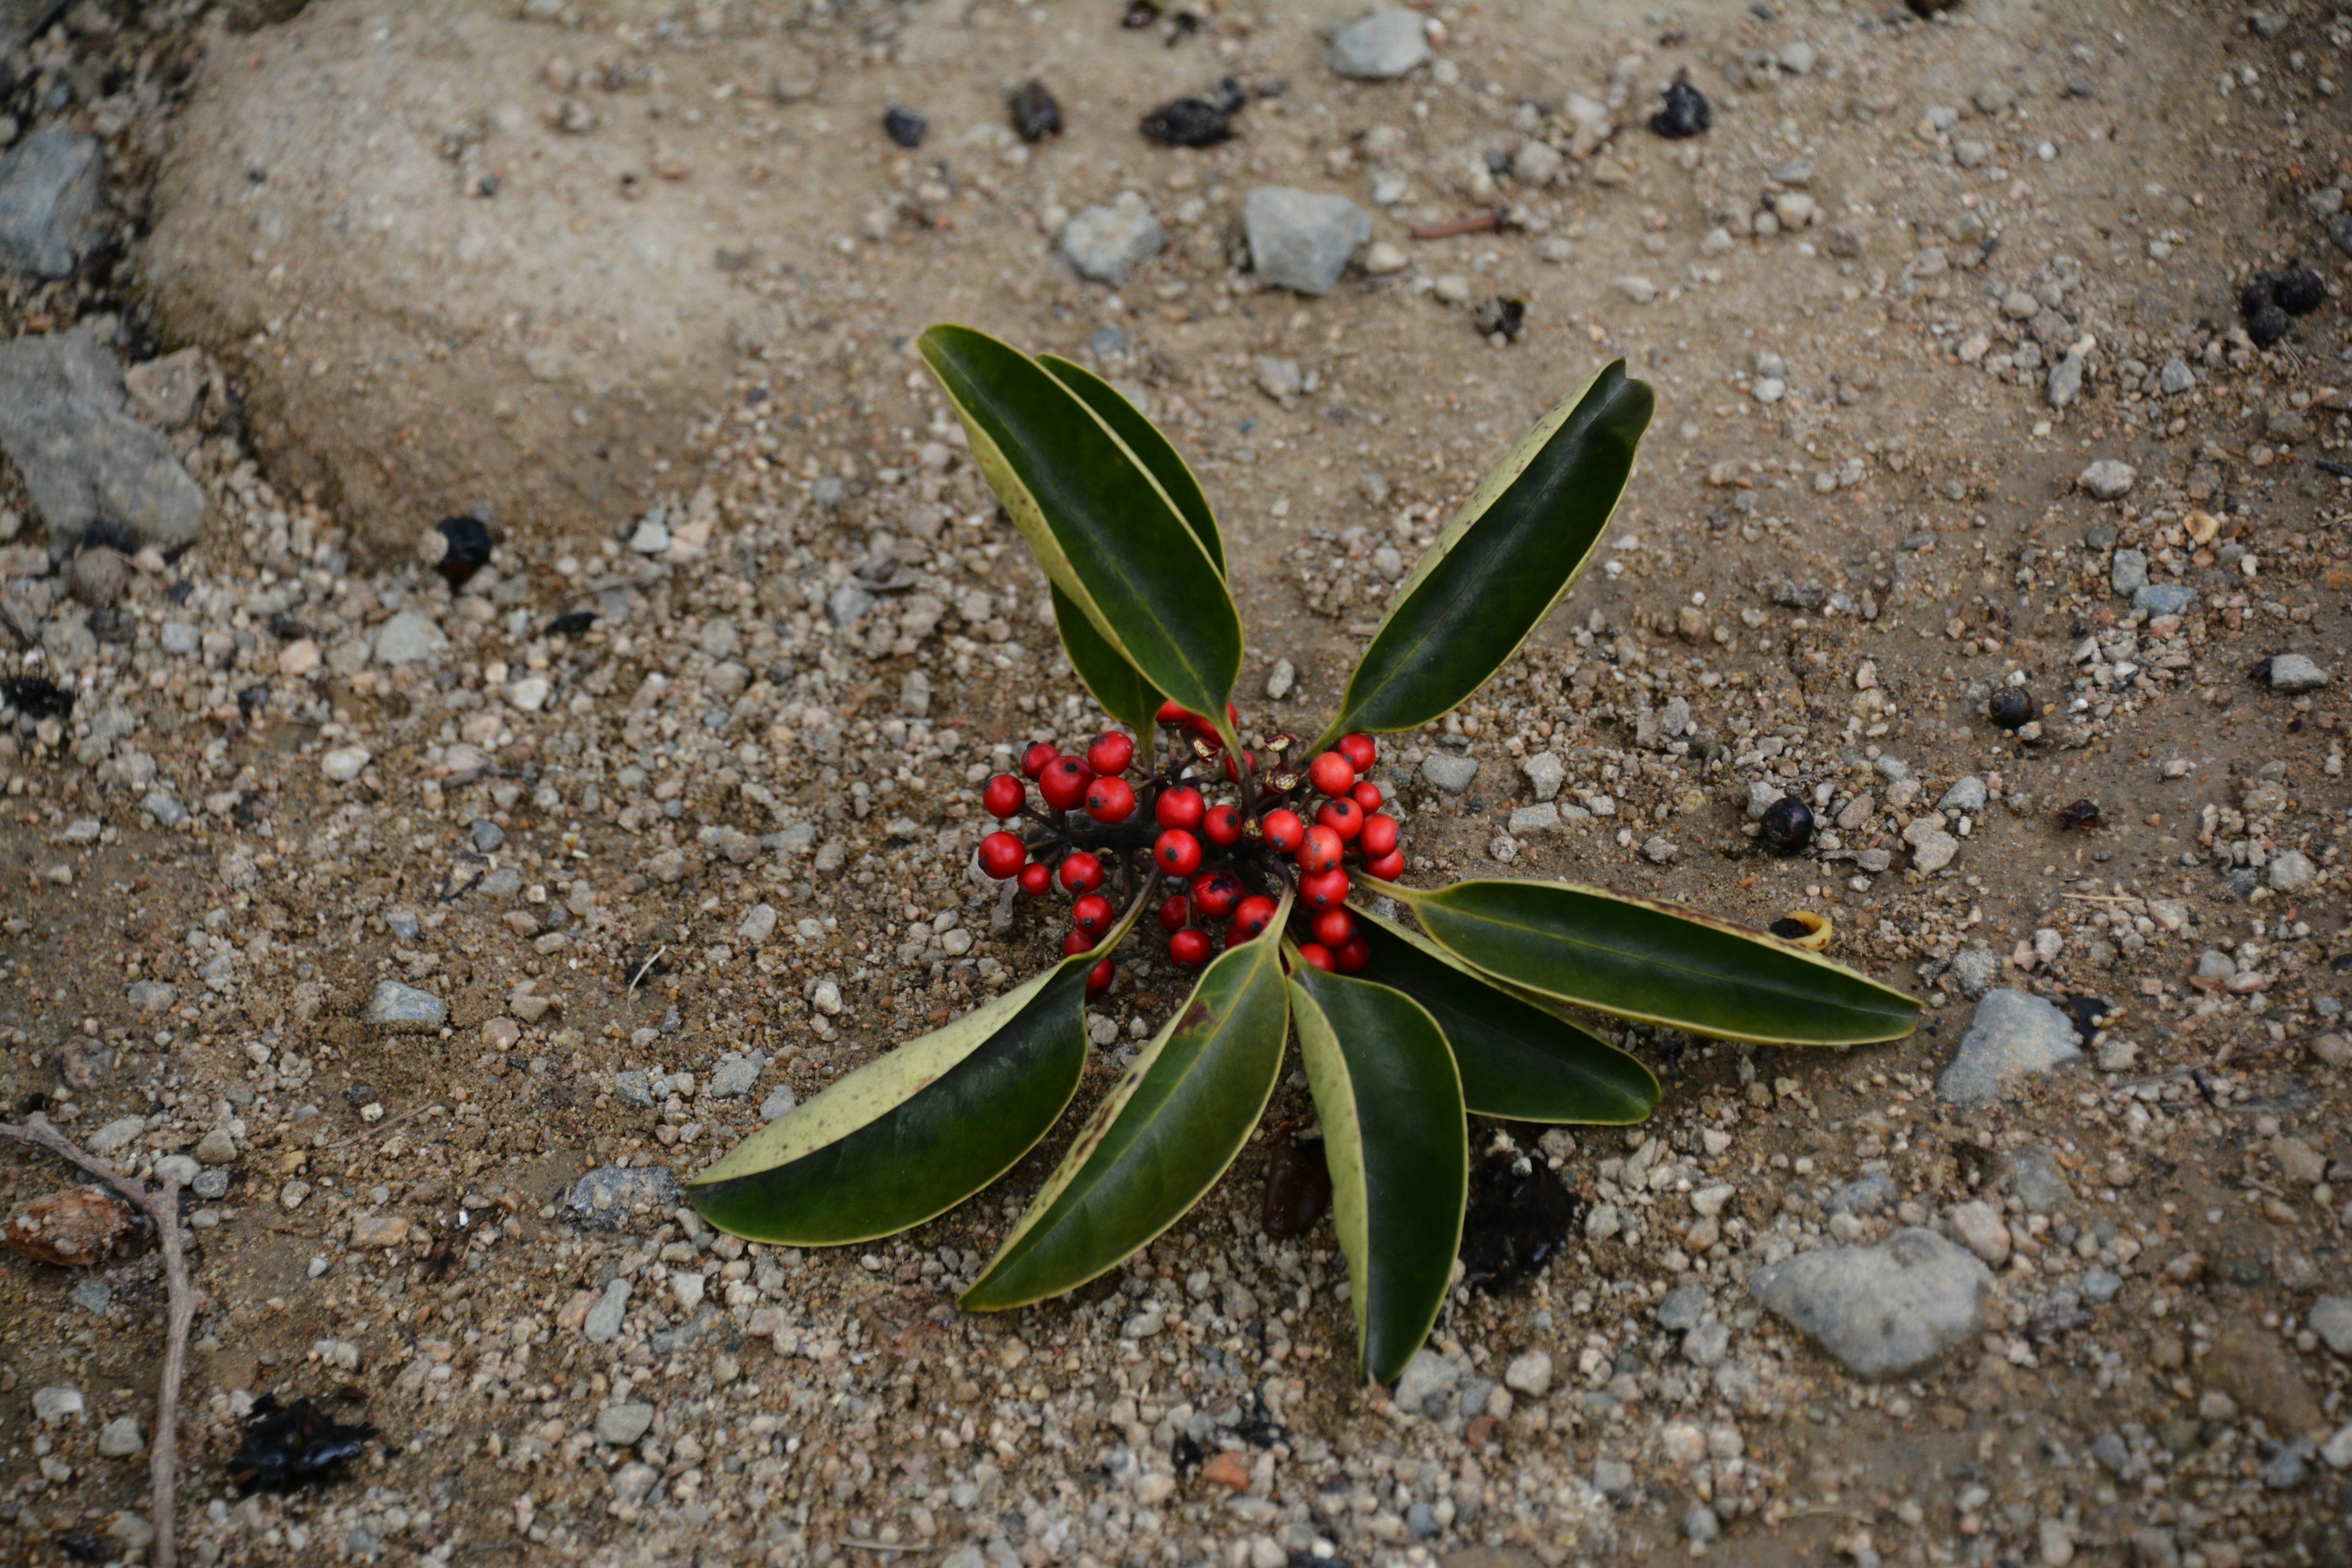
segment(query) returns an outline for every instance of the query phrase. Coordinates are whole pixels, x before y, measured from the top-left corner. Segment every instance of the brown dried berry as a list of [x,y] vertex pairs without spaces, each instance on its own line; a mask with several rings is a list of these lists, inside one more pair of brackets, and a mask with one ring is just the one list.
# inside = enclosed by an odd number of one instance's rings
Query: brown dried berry
[[37,1261],[66,1267],[86,1267],[101,1261],[132,1224],[130,1209],[100,1187],[88,1186],[53,1194],[37,1200],[9,1220],[0,1237],[11,1250]]

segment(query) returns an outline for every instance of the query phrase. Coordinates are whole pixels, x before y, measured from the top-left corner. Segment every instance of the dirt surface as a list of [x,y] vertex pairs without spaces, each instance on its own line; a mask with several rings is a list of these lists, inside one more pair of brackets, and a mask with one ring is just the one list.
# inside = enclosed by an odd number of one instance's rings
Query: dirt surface
[[[183,1542],[200,1562],[1214,1563],[1640,1561],[2237,1564],[2351,1562],[2347,1166],[2340,688],[2348,638],[2343,250],[2347,24],[2308,4],[2257,12],[1966,3],[1935,24],[1835,5],[1688,14],[1526,5],[1442,11],[1433,59],[1395,82],[1342,81],[1304,12],[1121,29],[1116,6],[583,7],[554,20],[322,5],[250,34],[84,4],[7,59],[0,112],[102,138],[112,266],[5,282],[5,337],[85,329],[133,360],[189,345],[223,369],[171,443],[213,503],[204,540],[78,602],[5,462],[7,671],[70,689],[69,716],[10,697],[0,1092],[142,1171],[188,1157],[202,1315],[185,1433]],[[1609,357],[1656,384],[1660,410],[1611,539],[1548,627],[1462,714],[1383,751],[1414,883],[1491,874],[1587,879],[1763,923],[1801,908],[1832,918],[1834,955],[1928,997],[1921,1030],[1886,1047],[1807,1054],[1618,1030],[1667,1091],[1644,1129],[1474,1129],[1554,1171],[1578,1198],[1570,1244],[1532,1280],[1457,1293],[1404,1389],[1361,1387],[1335,1241],[1262,1234],[1263,1131],[1202,1207],[1127,1268],[1070,1299],[984,1319],[952,1304],[1066,1143],[1059,1132],[982,1198],[900,1237],[831,1253],[741,1247],[662,1202],[574,1206],[590,1169],[690,1173],[778,1108],[1048,962],[1060,913],[1002,900],[970,870],[981,782],[1034,737],[1077,747],[1099,727],[1055,647],[1043,588],[906,344],[943,317],[1096,363],[1170,429],[1220,512],[1252,651],[1238,698],[1251,727],[1318,725],[1396,577],[1517,434]],[[162,1289],[150,1238],[98,1266],[0,1268],[0,1530],[24,1562],[139,1557],[145,1466],[109,1422],[150,1426]],[[1757,1274],[1916,1226],[1987,1266],[1968,1327],[1923,1364],[1866,1381],[1759,1298]],[[1268,290],[1248,268],[1241,203],[1262,184],[1341,192],[1373,213],[1371,242],[1328,297]],[[381,1434],[338,1482],[245,1497],[223,1470],[258,1395],[310,1396]],[[1970,1102],[1937,1087],[1987,994],[2047,997],[2083,1019],[2080,1058]],[[1164,956],[1139,943],[1097,1008],[1082,1110],[1183,993]],[[1069,214],[1138,192],[1170,237],[1118,289],[1076,277],[1055,246]],[[1219,148],[1155,148],[1136,121],[1230,74],[1250,100]],[[2330,297],[2259,352],[2238,314],[2245,283],[2294,259],[2320,268]],[[487,503],[499,553],[459,591],[415,560],[423,524]],[[1002,94],[1035,74],[1061,97],[1068,129],[1033,147],[1003,132]],[[1801,856],[1765,852],[1749,805],[1793,790],[1822,827]],[[1668,142],[1644,121],[1680,69],[1713,101],[1706,135]],[[13,1156],[0,1171],[5,1215],[74,1184]],[[413,1033],[366,1019],[384,981],[439,1002]],[[918,152],[882,136],[887,104],[932,117]],[[401,216],[372,240],[331,220],[380,197]],[[2039,728],[1995,728],[1987,703],[2014,684]],[[1516,342],[1477,325],[1496,298],[1527,302]],[[1296,1073],[1266,1119],[1312,1121]],[[1505,227],[1412,238],[1502,208]]]

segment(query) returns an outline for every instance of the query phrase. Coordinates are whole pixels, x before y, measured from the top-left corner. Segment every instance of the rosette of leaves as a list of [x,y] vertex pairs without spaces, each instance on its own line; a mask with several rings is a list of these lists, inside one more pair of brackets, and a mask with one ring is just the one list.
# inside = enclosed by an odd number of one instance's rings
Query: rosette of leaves
[[[1649,1115],[1660,1091],[1648,1069],[1577,1020],[1596,1014],[1727,1040],[1843,1047],[1903,1037],[1919,1005],[1865,975],[1760,931],[1601,888],[1529,880],[1466,880],[1431,889],[1359,879],[1412,922],[1354,907],[1372,956],[1353,976],[1318,970],[1283,938],[1290,900],[1264,936],[1224,950],[1079,1127],[1060,1163],[961,1300],[971,1310],[1008,1309],[1066,1292],[1115,1267],[1178,1220],[1217,1183],[1257,1126],[1294,1035],[1319,1117],[1364,1373],[1391,1381],[1430,1332],[1450,1281],[1467,1195],[1468,1113],[1533,1122],[1632,1124]],[[1175,447],[1109,384],[1066,360],[1028,355],[972,329],[939,325],[919,345],[961,420],[980,468],[1045,570],[1063,641],[1076,672],[1108,711],[1147,735],[1163,698],[1214,719],[1230,756],[1243,756],[1227,714],[1244,646],[1214,513]],[[1148,887],[1108,941],[855,1071],[751,1137],[694,1180],[693,1201],[711,1223],[748,1238],[804,1247],[866,1241],[929,1220],[996,1181],[1045,1137],[1071,1102],[1085,1067],[1085,976],[1125,935],[1151,893]],[[1653,410],[1653,393],[1608,363],[1540,420],[1479,485],[1394,595],[1316,750],[1347,731],[1408,731],[1440,718],[1482,686],[1546,619],[1605,532]]]

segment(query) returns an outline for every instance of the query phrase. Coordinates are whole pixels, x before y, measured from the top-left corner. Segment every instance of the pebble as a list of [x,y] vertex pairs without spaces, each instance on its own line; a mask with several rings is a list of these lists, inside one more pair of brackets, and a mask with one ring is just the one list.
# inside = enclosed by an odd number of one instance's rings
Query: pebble
[[195,1157],[201,1163],[211,1166],[221,1166],[234,1163],[239,1152],[234,1136],[226,1127],[215,1126],[198,1141],[194,1150]]
[[1937,809],[1947,814],[1975,815],[1983,811],[1989,798],[1987,786],[1983,779],[1975,775],[1968,775],[1958,780],[1945,791],[1937,803]]
[[594,1230],[621,1231],[667,1215],[685,1202],[684,1189],[668,1168],[660,1165],[607,1166],[592,1169],[572,1184],[564,1204],[573,1222]]
[[95,1314],[103,1315],[111,1307],[112,1289],[101,1280],[86,1279],[79,1281],[71,1287],[68,1293],[68,1299],[71,1303]]
[[1556,804],[1547,801],[1534,805],[1514,808],[1508,819],[1507,832],[1514,837],[1557,829],[1561,822]]
[[2050,1214],[2063,1211],[2074,1199],[2073,1190],[2050,1150],[2035,1146],[2015,1151],[2010,1158],[2006,1184],[2009,1194],[2017,1197],[2030,1214]]
[[129,562],[115,550],[100,547],[84,549],[75,556],[68,571],[68,589],[76,600],[90,608],[104,608],[118,601],[130,577]]
[[2196,609],[2201,602],[2199,595],[2184,584],[2148,584],[2134,591],[2132,597],[2134,608],[2151,617],[2186,615]]
[[53,1385],[35,1389],[32,1398],[34,1414],[44,1425],[52,1425],[81,1415],[85,1408],[83,1394],[76,1388]]
[[1748,1282],[1753,1299],[1819,1343],[1851,1373],[1867,1378],[1899,1376],[1921,1367],[1979,1332],[1989,1275],[1983,1265],[1958,1246],[1925,1228],[1911,1226],[1874,1245],[1821,1249],[1758,1269]]
[[1383,80],[1403,76],[1426,62],[1430,53],[1426,31],[1421,14],[1405,8],[1380,10],[1339,29],[1332,37],[1326,62],[1336,74],[1355,79]]
[[0,1244],[20,1256],[58,1267],[88,1267],[102,1261],[129,1229],[132,1219],[129,1208],[100,1187],[87,1186],[48,1194],[30,1203],[0,1227]]
[[1251,190],[1244,204],[1244,224],[1255,270],[1262,283],[1315,296],[1328,294],[1336,285],[1351,254],[1370,237],[1370,215],[1345,196],[1288,187],[1261,186]]
[[1708,1304],[1706,1290],[1703,1286],[1691,1285],[1680,1287],[1672,1291],[1660,1302],[1654,1313],[1660,1328],[1669,1332],[1685,1332],[1698,1326],[1704,1320]]
[[1367,273],[1377,276],[1387,276],[1402,270],[1411,263],[1408,255],[1402,248],[1386,239],[1373,242],[1365,251],[1362,265]]
[[104,174],[100,147],[95,139],[55,122],[39,128],[0,156],[0,266],[51,279],[69,276],[94,233]]
[[2324,688],[2329,684],[2328,671],[2309,658],[2302,654],[2289,653],[2274,656],[2267,661],[2266,682],[2273,691],[2287,695],[2296,695]]
[[1260,391],[1269,397],[1286,404],[1298,396],[1305,384],[1301,371],[1295,360],[1260,354],[1255,361],[1255,382]]
[[2045,999],[2012,989],[1991,990],[1979,1001],[1953,1060],[1937,1079],[1937,1090],[1943,1098],[1968,1106],[1989,1105],[2011,1091],[2021,1079],[2047,1072],[2082,1058],[2080,1040],[2071,1017]]
[[1543,1398],[1550,1389],[1553,1373],[1552,1357],[1546,1350],[1536,1348],[1523,1352],[1507,1363],[1503,1377],[1504,1385],[1516,1393],[1533,1398]]
[[110,1121],[87,1137],[86,1147],[100,1157],[111,1160],[131,1145],[146,1129],[146,1120],[135,1115],[128,1115]]
[[447,1008],[442,999],[431,993],[388,979],[379,980],[369,994],[362,1014],[362,1021],[386,1034],[437,1032],[447,1017]]
[[1948,1215],[1954,1236],[1983,1262],[1997,1268],[2005,1265],[2012,1251],[2012,1237],[1998,1206],[1983,1200],[1972,1200],[1955,1205]]
[[2167,360],[2159,373],[2159,388],[2165,395],[2178,395],[2193,389],[2197,383],[2195,374],[2186,363],[2176,356]]
[[2287,849],[2274,852],[2264,868],[2265,883],[2275,891],[2294,891],[2308,886],[2317,874],[2314,862],[2300,850]]
[[736,934],[738,939],[755,945],[765,942],[773,932],[779,919],[778,911],[769,904],[762,902],[752,907],[739,924]]
[[629,1279],[616,1278],[608,1283],[602,1294],[585,1314],[583,1323],[583,1333],[592,1343],[608,1343],[617,1337],[623,1324],[632,1289]]
[[206,510],[206,498],[158,433],[126,415],[123,371],[115,354],[86,326],[68,332],[22,337],[0,345],[0,450],[9,456],[54,544],[76,545],[92,523],[101,519],[126,526],[138,545],[170,549],[196,538]]
[[1062,255],[1081,276],[1116,287],[1124,287],[1136,268],[1165,248],[1169,238],[1166,229],[1138,193],[1125,192],[1111,205],[1088,206],[1079,211],[1065,225],[1060,238]]
[[375,661],[389,668],[427,662],[438,657],[448,646],[448,637],[427,614],[415,610],[404,610],[389,617],[377,630],[372,645]]
[[1547,751],[1531,754],[1521,762],[1521,770],[1528,778],[1538,802],[1550,802],[1555,800],[1565,782],[1567,768],[1557,753]]
[[1818,58],[1817,52],[1812,45],[1801,38],[1786,44],[1779,52],[1777,58],[1781,69],[1790,74],[1800,76],[1810,75],[1814,68]]
[[[2069,407],[2080,396],[2085,374],[2085,363],[2081,354],[2069,353],[2052,366],[2048,375],[2046,391],[2048,403],[2054,409],[2063,410]],[[2123,483],[2123,489],[2114,491],[2113,495],[2119,495],[2131,487],[2128,477]],[[2132,472],[2126,465],[2114,464],[2127,475]],[[2093,492],[2102,494],[2104,499],[2114,499],[2095,488]]]
[[1921,816],[1913,820],[1903,831],[1903,841],[1911,846],[1914,868],[1923,874],[1932,874],[1950,865],[1959,850],[1959,839],[1937,826],[1932,816]]
[[595,1436],[600,1443],[618,1447],[635,1446],[651,1427],[656,1412],[651,1404],[633,1402],[608,1406],[598,1413],[594,1424]]
[[1282,700],[1289,695],[1296,684],[1296,668],[1287,658],[1276,658],[1269,671],[1263,689],[1270,700]]
[[2306,1325],[2337,1356],[2352,1359],[2352,1296],[2331,1295],[2315,1298],[2306,1316]]
[[1467,790],[1479,771],[1479,764],[1475,758],[1443,752],[1433,752],[1423,758],[1419,770],[1426,782],[1434,788],[1448,795],[1459,795]]
[[1394,1403],[1400,1409],[1411,1412],[1420,1412],[1428,1399],[1452,1390],[1462,1376],[1459,1367],[1434,1351],[1425,1348],[1416,1351],[1395,1384]]
[[2082,489],[2101,500],[2117,500],[2130,492],[2137,480],[2137,473],[2133,466],[2116,459],[2107,458],[2095,461],[2084,468],[2078,476],[2077,482]]
[[765,1052],[755,1051],[748,1054],[730,1052],[720,1056],[710,1075],[708,1091],[715,1099],[740,1099],[746,1097],[755,1086],[766,1064]]

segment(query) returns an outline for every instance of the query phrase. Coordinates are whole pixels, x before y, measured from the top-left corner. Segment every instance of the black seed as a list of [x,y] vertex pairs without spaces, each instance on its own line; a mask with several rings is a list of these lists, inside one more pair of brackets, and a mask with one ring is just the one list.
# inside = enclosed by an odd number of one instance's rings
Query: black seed
[[2241,293],[2241,313],[2250,321],[2262,310],[2277,303],[2274,276],[2263,273],[2250,279]]
[[1500,332],[1507,342],[1517,342],[1525,328],[1527,307],[1525,300],[1497,296],[1481,307],[1475,317],[1475,326],[1483,337]]
[[2292,267],[2274,275],[2272,280],[2274,300],[2278,306],[2293,317],[2308,314],[2326,302],[2328,296],[2326,285],[2319,273],[2307,267]]
[[2088,798],[2081,798],[2060,809],[2056,814],[2057,825],[2063,829],[2092,830],[2103,826],[2100,807]]
[[436,528],[446,542],[446,552],[435,569],[454,586],[461,586],[489,563],[494,543],[487,525],[472,516],[457,516],[445,519]]
[[55,683],[43,677],[22,677],[0,681],[0,695],[21,714],[37,721],[50,718],[64,718],[72,712],[76,694],[59,689]]
[[2008,731],[2016,731],[2033,720],[2036,705],[2031,694],[2021,687],[2009,686],[1995,691],[1988,704],[1988,717],[1996,727]]
[[345,1426],[335,1421],[306,1397],[281,1410],[273,1395],[266,1394],[255,1402],[244,1429],[241,1447],[226,1467],[229,1479],[241,1488],[281,1489],[328,1480],[341,1462],[358,1456],[365,1440],[375,1436],[375,1429],[366,1425]]
[[1034,142],[1050,136],[1059,135],[1065,128],[1060,105],[1041,81],[1032,79],[1012,96],[1011,108],[1015,129],[1024,142]]
[[272,616],[268,625],[272,636],[282,641],[291,642],[311,637],[315,635],[313,629],[291,616],[280,614]]
[[141,547],[128,526],[110,519],[100,518],[91,521],[83,532],[77,550],[83,552],[100,548],[110,549],[127,558],[136,556]]
[[1222,142],[1231,138],[1231,118],[1244,101],[1236,83],[1230,77],[1220,83],[1220,98],[1213,100],[1201,95],[1176,100],[1151,111],[1141,121],[1141,133],[1149,140],[1168,146],[1203,147]]
[[1804,921],[1785,916],[1776,920],[1767,928],[1769,934],[1783,940],[1799,941],[1813,934],[1812,928]]
[[1814,814],[1804,802],[1794,797],[1785,796],[1766,808],[1759,823],[1760,839],[1768,848],[1780,855],[1792,855],[1803,851],[1812,841],[1815,829]]
[[1286,1124],[1276,1131],[1267,1167],[1262,1210],[1262,1226],[1269,1237],[1280,1239],[1298,1237],[1311,1232],[1329,1205],[1332,1189],[1322,1140],[1294,1141]]
[[1472,1166],[1460,1254],[1468,1284],[1491,1292],[1513,1286],[1540,1272],[1562,1249],[1580,1204],[1541,1159],[1506,1150],[1489,1153]]
[[598,612],[584,609],[566,612],[556,616],[546,626],[545,634],[554,636],[575,636],[588,631],[599,617]]
[[2286,336],[2291,327],[2287,313],[2273,301],[2248,315],[2246,324],[2249,338],[2258,349],[2267,349]]
[[883,120],[884,129],[892,142],[902,148],[912,149],[920,145],[929,130],[927,118],[910,110],[894,105],[887,109]]
[[1687,139],[1708,132],[1712,120],[1711,105],[1701,91],[1688,82],[1686,71],[1678,74],[1676,79],[1664,90],[1663,106],[1651,117],[1650,126],[1656,134],[1667,139]]

